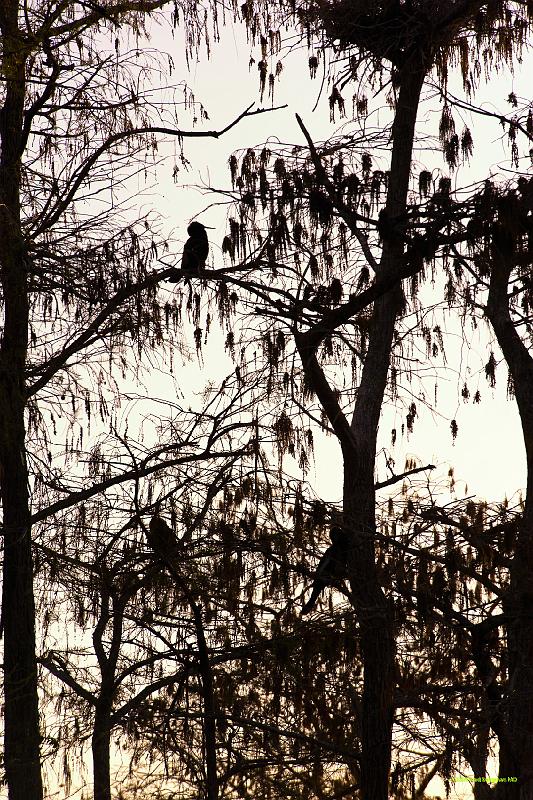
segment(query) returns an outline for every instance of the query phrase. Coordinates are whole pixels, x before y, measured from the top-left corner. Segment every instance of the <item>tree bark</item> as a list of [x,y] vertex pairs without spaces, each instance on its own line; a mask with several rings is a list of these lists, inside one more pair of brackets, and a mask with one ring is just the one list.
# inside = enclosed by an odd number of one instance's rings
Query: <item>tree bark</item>
[[[352,439],[344,448],[344,518],[354,537],[354,545],[350,559],[351,585],[361,632],[361,649],[364,666],[361,729],[361,795],[364,800],[386,800],[389,796],[389,783],[396,674],[394,627],[394,611],[382,588],[376,567],[374,546],[375,526],[375,460],[378,428],[394,340],[395,321],[403,303],[403,293],[399,285],[374,303],[368,348],[351,425]],[[386,213],[391,220],[405,213],[418,106],[425,73],[418,65],[408,64],[401,75],[400,91],[392,130],[393,145]],[[402,262],[404,245],[401,240],[392,238],[384,241],[379,270],[381,275],[393,274]]]
[[5,77],[5,101],[0,113],[0,261],[4,311],[4,328],[0,351],[0,478],[3,515],[4,551],[2,612],[4,632],[5,764],[9,800],[42,800],[39,748],[39,730],[35,644],[35,616],[28,479],[25,444],[25,372],[28,337],[28,297],[24,247],[20,225],[20,168],[25,90],[25,52],[23,38],[17,26],[18,5],[16,0],[4,0],[0,9],[0,27],[3,39],[2,73]]
[[[348,563],[352,594],[361,632],[361,649],[364,673],[361,719],[361,800],[388,800],[396,671],[394,628],[394,612],[381,586],[375,560],[375,460],[378,428],[394,340],[395,321],[404,301],[400,283],[405,265],[404,244],[400,237],[392,237],[384,241],[377,277],[377,282],[397,276],[397,281],[388,292],[375,301],[369,337],[369,344],[351,424],[346,419],[317,359],[316,353],[322,337],[319,326],[302,335],[295,331],[296,343],[308,382],[320,401],[337,436],[342,449],[344,472],[343,507],[345,529],[351,533],[353,542]],[[393,143],[386,213],[391,220],[405,214],[418,105],[426,68],[413,60],[405,64],[400,77],[400,91],[392,131]]]
[[104,698],[100,697],[96,710],[92,738],[93,780],[94,800],[111,800],[110,755],[111,725],[110,721],[111,709],[111,702]]
[[493,253],[489,297],[486,310],[511,374],[524,437],[527,465],[527,484],[524,511],[517,537],[516,551],[511,565],[509,589],[504,601],[504,610],[509,620],[507,625],[508,667],[508,686],[504,712],[507,739],[512,743],[512,748],[500,747],[500,777],[505,778],[517,778],[516,782],[498,785],[498,796],[523,800],[532,800],[533,796],[533,393],[533,359],[518,334],[511,318],[509,309],[508,286],[511,267],[495,249]]
[[[100,690],[95,707],[95,714],[91,744],[93,761],[93,786],[94,800],[111,800],[110,754],[111,720],[114,699],[117,664],[121,646],[124,616],[126,601],[125,597],[118,599],[111,591],[111,585],[104,570],[100,582],[101,604],[97,623],[93,632],[93,644],[100,671]],[[107,651],[104,640],[111,622],[111,637]]]
[[206,777],[205,796],[206,800],[217,800],[219,793],[217,763],[216,698],[213,671],[204,629],[201,606],[197,603],[173,562],[174,558],[166,556],[164,560],[170,573],[183,592],[190,606],[193,615],[198,649],[198,668],[202,689],[203,713],[203,731],[204,757]]
[[198,646],[199,664],[202,686],[204,738],[206,774],[206,800],[218,800],[218,784],[216,746],[216,707],[214,685],[212,670],[204,629],[201,610],[200,606],[190,598],[189,600],[194,617]]

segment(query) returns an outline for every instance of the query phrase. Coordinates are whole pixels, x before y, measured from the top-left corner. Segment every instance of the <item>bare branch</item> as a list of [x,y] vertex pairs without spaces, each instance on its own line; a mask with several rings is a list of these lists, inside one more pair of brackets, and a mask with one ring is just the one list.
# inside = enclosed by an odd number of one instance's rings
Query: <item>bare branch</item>
[[367,238],[359,228],[356,222],[361,221],[367,223],[373,221],[366,217],[361,215],[349,209],[342,203],[334,186],[328,176],[312,139],[300,116],[295,114],[297,121],[305,137],[309,147],[313,163],[317,174],[323,186],[328,193],[330,199],[341,217],[346,223],[350,230],[357,239],[369,264],[376,273],[378,269],[378,264],[368,244]]
[[394,475],[390,478],[384,481],[380,482],[376,482],[375,489],[378,490],[396,483],[411,475],[428,470],[434,470],[436,465],[430,464],[423,466],[419,467],[408,470],[398,475]]
[[44,657],[37,658],[37,662],[43,666],[52,674],[75,692],[79,696],[83,698],[88,704],[94,707],[96,704],[96,697],[75,680],[69,672],[67,666],[57,654],[53,653]]
[[232,457],[236,458],[246,453],[246,448],[237,451],[212,453],[206,451],[196,454],[168,460],[149,467],[129,470],[90,486],[82,490],[71,493],[66,497],[36,512],[31,518],[32,524],[43,520],[63,510],[83,502],[98,494],[123,483],[134,480],[138,477],[147,477],[170,467],[210,460]]
[[116,133],[107,138],[74,172],[71,179],[71,185],[65,197],[57,204],[52,213],[41,222],[32,233],[32,238],[35,238],[56,223],[62,214],[72,201],[77,191],[88,176],[96,161],[115,144],[124,140],[150,133],[157,133],[185,138],[218,138],[234,127],[244,118],[280,109],[286,106],[281,106],[270,109],[258,109],[251,111],[254,104],[252,103],[232,121],[220,130],[204,131],[190,131],[167,127],[151,126],[142,127]]
[[[173,273],[172,268],[161,272],[154,272],[143,281],[119,289],[101,310],[92,321],[73,342],[56,355],[47,359],[46,368],[39,379],[27,387],[27,398],[31,397],[43,388],[56,373],[66,365],[68,359],[90,345],[101,336],[100,328],[107,319],[120,308],[122,304],[142,291],[169,277]],[[33,372],[37,371],[34,367]]]

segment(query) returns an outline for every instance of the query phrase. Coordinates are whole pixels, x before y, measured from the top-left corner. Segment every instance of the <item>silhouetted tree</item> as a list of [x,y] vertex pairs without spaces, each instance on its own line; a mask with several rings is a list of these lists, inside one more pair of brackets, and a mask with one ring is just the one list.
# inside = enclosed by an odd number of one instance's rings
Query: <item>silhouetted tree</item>
[[[123,479],[117,474],[99,479],[78,494],[71,488],[80,475],[63,484],[64,469],[52,464],[55,453],[53,429],[59,417],[72,423],[83,406],[88,417],[97,407],[103,423],[109,419],[120,392],[106,392],[102,358],[126,371],[125,352],[142,354],[160,344],[173,325],[179,327],[179,309],[157,299],[156,286],[172,272],[150,269],[158,247],[165,244],[147,219],[139,220],[124,212],[113,193],[144,161],[158,137],[217,136],[223,131],[182,130],[173,117],[152,119],[144,88],[151,90],[149,70],[141,54],[141,34],[150,14],[172,5],[165,0],[131,0],[101,3],[54,2],[48,5],[7,0],[0,7],[1,58],[0,167],[0,257],[4,329],[0,352],[0,474],[4,535],[3,590],[5,726],[4,760],[10,800],[39,800],[43,796],[40,769],[31,528],[32,512],[46,514],[29,497],[38,498],[47,486],[66,491],[56,505],[64,508]],[[190,35],[186,47],[197,47],[206,28],[195,7],[183,6]],[[128,30],[140,40],[135,62],[123,54]],[[71,429],[70,456],[77,450]],[[106,188],[108,203],[99,189]]]
[[[344,477],[342,527],[352,535],[348,561],[351,593],[359,627],[364,679],[359,716],[362,800],[384,800],[390,796],[389,778],[398,666],[396,654],[395,611],[378,563],[375,482],[378,426],[387,389],[397,392],[403,338],[399,331],[408,311],[420,303],[418,289],[430,264],[448,278],[447,300],[454,289],[454,272],[461,272],[461,252],[482,233],[505,258],[524,249],[514,244],[513,236],[523,243],[529,229],[528,212],[514,213],[499,207],[497,222],[484,227],[482,210],[467,223],[471,210],[483,202],[475,188],[467,201],[453,197],[451,178],[444,174],[433,184],[431,171],[422,163],[415,183],[413,156],[420,102],[426,81],[437,81],[442,89],[442,115],[438,133],[449,172],[472,153],[472,137],[468,128],[458,138],[446,93],[448,74],[455,60],[460,61],[466,93],[472,91],[480,77],[475,67],[482,52],[490,65],[511,61],[526,43],[531,24],[530,10],[511,3],[393,3],[325,2],[282,6],[282,13],[295,13],[313,49],[309,64],[312,73],[316,72],[320,50],[312,35],[316,32],[334,48],[342,66],[332,78],[331,113],[346,114],[341,89],[365,70],[366,82],[358,83],[353,108],[363,119],[368,109],[365,88],[391,86],[392,124],[369,137],[363,127],[352,136],[317,144],[301,118],[297,118],[306,146],[276,152],[269,146],[230,160],[234,191],[238,198],[223,249],[242,271],[261,267],[261,286],[254,286],[252,274],[247,287],[256,299],[255,316],[263,319],[262,336],[270,368],[269,379],[289,405],[293,399],[301,412],[321,421],[339,440]],[[275,74],[268,76],[267,31],[261,27],[264,3],[243,5],[242,13],[253,35],[262,37],[263,59],[259,66],[261,86],[274,88]],[[297,428],[286,407],[274,423],[281,449],[294,453]],[[504,740],[500,744],[501,768],[529,781],[527,747],[520,744],[524,756],[507,765]],[[354,376],[346,379],[344,393],[336,386],[329,362],[352,363]],[[425,614],[433,589],[425,585],[422,571],[417,599],[419,615]],[[371,148],[379,144],[391,154],[386,169],[374,169]],[[485,649],[477,633],[470,631],[474,644],[471,655],[481,676]],[[519,121],[505,119],[514,153]],[[405,428],[411,430],[417,414],[416,403],[410,402]],[[485,258],[478,263],[481,280],[491,269]],[[495,36],[505,36],[506,52],[494,47]],[[505,790],[527,796],[528,789],[508,785]],[[439,333],[436,329],[432,352],[440,353]],[[417,331],[429,341],[433,337],[421,326]],[[274,51],[279,40],[273,34],[269,40]],[[260,237],[257,233],[260,219],[266,223]],[[451,421],[452,436],[457,435],[457,422]],[[533,734],[533,716],[525,728]],[[529,645],[520,650],[527,662]],[[292,359],[297,351],[300,371]],[[448,756],[441,767],[448,770]]]

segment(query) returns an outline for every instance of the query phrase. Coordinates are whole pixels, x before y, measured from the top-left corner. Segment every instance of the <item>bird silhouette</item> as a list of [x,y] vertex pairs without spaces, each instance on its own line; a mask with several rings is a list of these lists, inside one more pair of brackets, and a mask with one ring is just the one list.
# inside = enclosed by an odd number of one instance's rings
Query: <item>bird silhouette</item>
[[201,223],[194,221],[188,226],[187,231],[189,237],[184,246],[181,264],[181,271],[175,270],[168,279],[171,282],[177,282],[181,279],[183,271],[190,274],[198,274],[204,269],[209,250],[209,244],[205,226]]
[[155,514],[151,520],[147,531],[146,532],[149,545],[156,555],[165,558],[176,553],[177,546],[177,541],[174,533],[167,523],[159,514]]
[[351,539],[348,533],[339,527],[333,527],[330,532],[330,537],[332,544],[327,549],[321,558],[316,568],[311,595],[303,607],[301,613],[303,615],[309,613],[314,607],[322,591],[329,585],[334,585],[346,576],[346,563]]

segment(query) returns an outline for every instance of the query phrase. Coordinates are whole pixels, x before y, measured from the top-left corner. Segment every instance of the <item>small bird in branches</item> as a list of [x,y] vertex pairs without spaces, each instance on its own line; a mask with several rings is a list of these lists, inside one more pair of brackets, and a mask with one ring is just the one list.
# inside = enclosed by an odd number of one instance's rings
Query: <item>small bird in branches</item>
[[147,532],[148,543],[154,553],[164,559],[175,554],[177,547],[177,541],[174,533],[170,527],[164,519],[156,513],[151,520]]
[[331,545],[327,549],[321,558],[316,569],[310,598],[303,607],[301,614],[304,615],[308,613],[314,608],[321,593],[328,585],[334,585],[346,577],[346,565],[351,538],[341,527],[333,527],[330,532]]
[[[209,244],[205,226],[201,223],[194,221],[188,226],[187,230],[189,237],[184,246],[181,264],[181,271],[193,274],[198,274],[204,269],[209,250]],[[169,282],[178,282],[182,276],[181,272],[177,271],[169,277]]]

